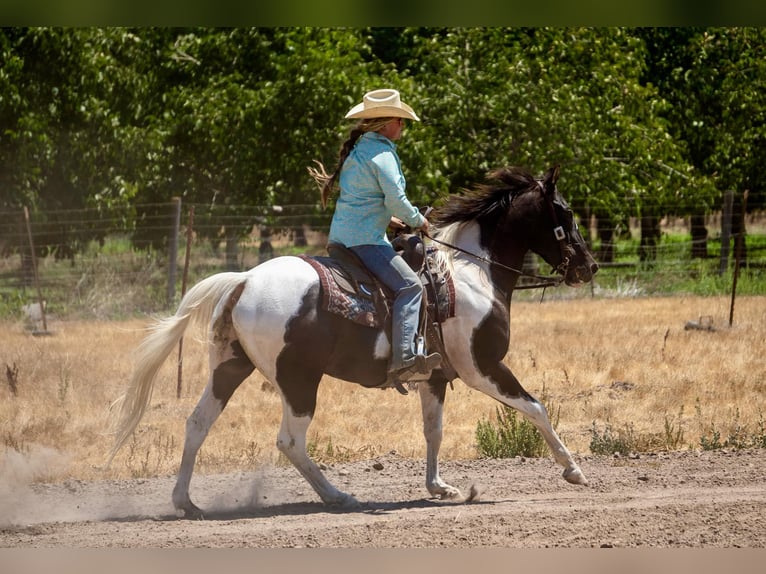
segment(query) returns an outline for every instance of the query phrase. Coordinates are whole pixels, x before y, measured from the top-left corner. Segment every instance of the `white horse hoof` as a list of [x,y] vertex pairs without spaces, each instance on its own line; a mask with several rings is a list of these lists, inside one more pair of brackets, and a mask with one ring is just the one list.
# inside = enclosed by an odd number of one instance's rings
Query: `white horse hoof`
[[438,485],[434,485],[430,488],[427,489],[430,495],[441,500],[452,500],[462,498],[462,494],[460,490],[448,484],[443,483]]
[[449,485],[448,485],[439,493],[441,500],[447,500],[462,499],[463,495],[459,489]]
[[584,486],[588,486],[588,481],[582,472],[579,467],[573,467],[565,470],[562,475],[565,480],[570,483]]

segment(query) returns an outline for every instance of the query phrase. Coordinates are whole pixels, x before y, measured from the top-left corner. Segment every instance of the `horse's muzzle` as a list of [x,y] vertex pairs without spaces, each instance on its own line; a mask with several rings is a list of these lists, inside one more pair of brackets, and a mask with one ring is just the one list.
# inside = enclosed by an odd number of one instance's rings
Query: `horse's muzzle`
[[591,281],[593,277],[597,272],[599,268],[598,264],[593,260],[589,265],[587,264],[570,266],[567,270],[565,277],[565,282],[568,286],[575,287],[581,286]]

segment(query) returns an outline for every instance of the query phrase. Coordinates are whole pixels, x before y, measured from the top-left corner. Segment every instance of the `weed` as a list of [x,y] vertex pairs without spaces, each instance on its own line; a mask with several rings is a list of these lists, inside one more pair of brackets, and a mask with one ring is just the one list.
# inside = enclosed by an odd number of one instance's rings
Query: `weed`
[[68,392],[71,387],[71,370],[68,360],[59,366],[58,394],[58,398],[60,405],[65,402]]
[[[481,420],[477,423],[476,434],[477,446],[480,456],[491,458],[511,458],[516,456],[539,457],[546,455],[547,446],[541,434],[535,426],[513,408],[504,405],[495,409],[496,420]],[[551,420],[554,428],[558,427],[560,408],[556,412],[555,420]]]
[[698,399],[696,409],[697,415],[700,420],[700,447],[704,450],[715,450],[725,448],[732,448],[738,450],[755,447],[766,448],[766,423],[764,423],[763,413],[759,411],[759,418],[756,431],[751,431],[744,425],[740,421],[741,416],[739,408],[735,408],[731,427],[726,437],[722,440],[722,433],[711,420],[706,426],[702,421],[702,410]]
[[622,429],[614,430],[610,424],[606,423],[603,432],[599,432],[594,421],[591,428],[591,436],[590,449],[593,454],[600,455],[611,455],[616,454],[626,455],[637,450],[636,447],[638,441],[633,429],[632,425],[627,425]]
[[19,371],[18,367],[15,362],[14,362],[12,367],[6,364],[6,376],[10,392],[15,397],[18,393],[18,377]]
[[175,440],[173,436],[164,434],[160,430],[154,437],[152,444],[145,446],[141,445],[135,433],[132,435],[130,443],[128,443],[128,453],[125,461],[125,465],[129,470],[131,477],[136,478],[152,476],[158,475],[168,460],[172,459],[175,448]]
[[766,422],[765,424],[763,413],[759,411],[759,419],[757,423],[758,429],[757,433],[753,435],[753,446],[760,448],[766,448]]
[[20,438],[14,435],[9,432],[7,432],[4,439],[4,443],[7,448],[15,451],[21,453],[29,452],[29,447],[23,440],[23,438]]
[[682,423],[683,407],[682,405],[678,415],[678,419],[677,427],[672,419],[666,413],[664,420],[664,448],[669,451],[678,450],[684,442],[684,431]]

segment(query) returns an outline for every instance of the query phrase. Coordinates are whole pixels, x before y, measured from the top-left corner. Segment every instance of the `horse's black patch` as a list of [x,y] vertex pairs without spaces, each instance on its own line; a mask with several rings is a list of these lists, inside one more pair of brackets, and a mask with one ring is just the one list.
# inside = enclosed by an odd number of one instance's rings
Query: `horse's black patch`
[[315,410],[317,389],[335,342],[335,333],[331,327],[332,323],[324,320],[318,320],[318,303],[320,295],[320,288],[318,282],[309,288],[302,300],[300,307],[294,316],[287,322],[284,340],[285,344],[276,361],[276,381],[296,416],[313,416]]
[[492,309],[474,331],[472,339],[472,352],[477,369],[485,377],[493,381],[502,394],[512,398],[519,397],[531,398],[514,375],[502,361],[509,348],[510,336],[510,326],[509,309],[502,304],[500,300],[494,298]]
[[254,365],[245,353],[238,340],[231,342],[233,357],[219,364],[213,373],[212,388],[213,394],[221,403],[224,408],[228,401],[239,386],[254,370]]

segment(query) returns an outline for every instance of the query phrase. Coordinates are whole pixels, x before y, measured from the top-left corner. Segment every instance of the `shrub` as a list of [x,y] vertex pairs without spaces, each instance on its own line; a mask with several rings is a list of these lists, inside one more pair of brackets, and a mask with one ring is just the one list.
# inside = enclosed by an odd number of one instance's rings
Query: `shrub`
[[612,455],[616,453],[626,455],[635,451],[636,439],[632,426],[627,426],[623,429],[614,430],[610,424],[605,425],[603,433],[599,432],[594,421],[591,428],[591,436],[590,449],[593,454],[600,455]]
[[[513,408],[504,405],[496,408],[496,420],[483,420],[478,422],[476,430],[477,447],[480,456],[491,458],[511,458],[516,456],[535,457],[543,457],[547,451],[547,446],[541,434],[533,424]],[[558,424],[558,410],[556,416],[552,423],[555,429]]]

